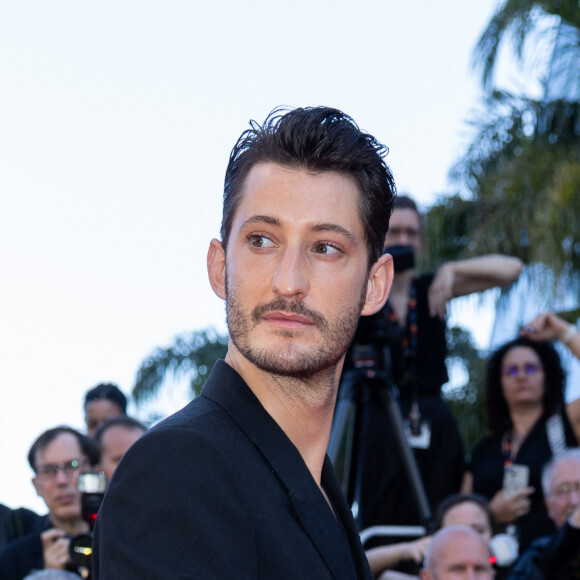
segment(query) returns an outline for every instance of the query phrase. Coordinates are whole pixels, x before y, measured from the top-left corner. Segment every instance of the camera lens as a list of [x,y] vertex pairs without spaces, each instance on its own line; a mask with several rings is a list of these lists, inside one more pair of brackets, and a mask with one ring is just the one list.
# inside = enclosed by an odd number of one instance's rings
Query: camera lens
[[80,534],[71,539],[69,547],[69,554],[72,561],[76,566],[90,568],[91,564],[92,548],[92,534]]

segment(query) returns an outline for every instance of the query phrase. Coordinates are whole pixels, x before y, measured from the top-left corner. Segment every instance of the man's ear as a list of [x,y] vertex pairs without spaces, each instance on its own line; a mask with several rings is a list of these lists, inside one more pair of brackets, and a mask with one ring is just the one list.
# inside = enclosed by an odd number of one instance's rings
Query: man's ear
[[213,290],[218,297],[225,300],[226,296],[225,269],[225,252],[222,243],[216,239],[212,239],[208,250],[207,259],[207,264],[209,280]]
[[41,490],[40,492],[39,485],[40,485],[36,477],[33,477],[31,480],[34,487],[37,495],[40,497],[42,497]]
[[379,311],[385,304],[388,298],[394,275],[393,261],[391,254],[383,254],[372,266],[368,276],[366,298],[360,315],[370,315]]

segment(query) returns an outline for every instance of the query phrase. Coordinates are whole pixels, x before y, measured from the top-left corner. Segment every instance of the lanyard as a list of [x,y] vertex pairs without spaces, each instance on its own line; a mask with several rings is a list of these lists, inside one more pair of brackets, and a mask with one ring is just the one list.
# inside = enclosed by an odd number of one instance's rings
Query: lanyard
[[[415,360],[417,348],[418,322],[417,324],[417,297],[416,282],[414,277],[410,286],[409,299],[406,324],[401,339],[401,344],[403,348],[403,353],[409,365],[415,368]],[[389,321],[393,324],[399,324],[396,314],[388,302]]]
[[506,433],[502,439],[502,451],[504,458],[504,466],[508,466],[512,464],[515,459],[517,454],[521,448],[527,435],[524,435],[518,438],[514,438],[513,433],[509,432],[511,433]]
[[[412,399],[412,403],[409,417],[411,432],[417,436],[420,432],[421,415],[418,400],[418,387],[416,357],[417,351],[418,334],[417,311],[417,296],[416,281],[413,277],[410,287],[406,324],[401,337],[401,344],[406,367],[410,380]],[[389,303],[388,308],[389,323],[399,325],[396,314]]]

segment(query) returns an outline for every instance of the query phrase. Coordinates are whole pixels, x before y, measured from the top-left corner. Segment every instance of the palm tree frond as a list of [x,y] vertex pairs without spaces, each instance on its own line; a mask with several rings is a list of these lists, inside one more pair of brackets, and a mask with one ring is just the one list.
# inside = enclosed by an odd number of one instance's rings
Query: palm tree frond
[[181,334],[176,336],[172,345],[166,348],[158,347],[143,361],[138,371],[132,391],[132,395],[136,403],[149,399],[159,391],[167,376],[171,374],[175,377],[182,376],[190,376],[193,393],[198,394],[216,360],[224,357],[227,350],[227,337],[220,335],[213,329],[207,329]]

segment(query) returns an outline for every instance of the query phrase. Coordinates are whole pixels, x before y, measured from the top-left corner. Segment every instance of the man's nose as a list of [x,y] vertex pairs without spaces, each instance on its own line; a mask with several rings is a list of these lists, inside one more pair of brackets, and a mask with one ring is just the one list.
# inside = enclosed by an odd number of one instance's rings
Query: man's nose
[[64,469],[59,469],[56,474],[55,477],[55,481],[60,485],[67,484],[71,481],[71,477],[70,475],[66,473]]
[[568,500],[570,504],[571,507],[577,507],[580,503],[580,488],[577,486],[572,486],[570,490]]
[[276,269],[273,277],[272,288],[275,293],[282,296],[295,297],[300,297],[304,296],[308,293],[309,285],[307,273],[308,263],[308,259],[299,248],[286,247],[281,253],[276,265]]
[[393,232],[388,235],[389,239],[388,245],[409,245],[409,237],[407,232],[403,230]]

